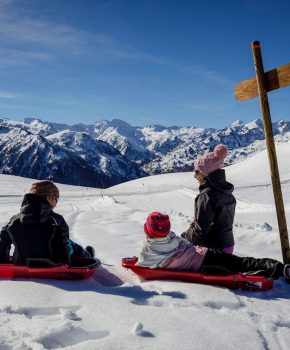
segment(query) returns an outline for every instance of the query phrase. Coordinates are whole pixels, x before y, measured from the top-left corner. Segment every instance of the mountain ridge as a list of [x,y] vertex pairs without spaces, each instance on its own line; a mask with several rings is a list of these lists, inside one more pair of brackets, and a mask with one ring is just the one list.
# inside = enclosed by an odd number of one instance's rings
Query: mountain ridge
[[[265,148],[263,123],[259,118],[247,123],[240,120],[233,121],[230,125],[220,129],[178,126],[166,127],[159,125],[149,125],[144,127],[134,126],[120,119],[114,119],[110,121],[104,119],[89,125],[81,124],[70,125],[58,123],[45,122],[40,119],[27,118],[22,121],[15,121],[8,119],[0,119],[0,172],[30,177],[41,178],[48,176],[56,181],[71,184],[78,184],[96,187],[107,187],[144,176],[164,173],[189,171],[193,169],[193,163],[195,158],[202,153],[210,151],[219,143],[227,144],[229,152],[224,165],[233,164]],[[272,124],[274,136],[277,142],[288,142],[290,138],[290,121],[280,120]],[[68,171],[70,167],[75,170],[72,176]],[[31,164],[39,171],[28,169]],[[21,143],[27,146],[30,151],[21,147]],[[38,164],[42,164],[46,171],[41,170]],[[25,154],[29,164],[24,159],[21,153]],[[18,159],[14,163],[11,159]],[[51,167],[55,171],[48,171]]]

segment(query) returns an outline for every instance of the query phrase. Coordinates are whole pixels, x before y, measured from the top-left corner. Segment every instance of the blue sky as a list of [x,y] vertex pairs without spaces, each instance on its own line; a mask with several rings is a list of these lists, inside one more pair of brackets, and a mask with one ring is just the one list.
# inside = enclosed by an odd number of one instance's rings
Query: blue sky
[[[257,40],[261,42],[265,71],[290,62],[290,2],[286,0],[215,0],[8,0],[0,0],[0,117],[20,120],[30,116],[45,120],[71,124],[80,122],[90,124],[97,120],[119,118],[135,125],[161,124],[166,126],[179,125],[206,127],[223,127],[238,119],[248,121],[262,117],[258,98],[243,102],[236,101],[233,95],[235,84],[255,75],[250,42]],[[290,120],[290,86],[268,94],[273,121],[280,119]]]

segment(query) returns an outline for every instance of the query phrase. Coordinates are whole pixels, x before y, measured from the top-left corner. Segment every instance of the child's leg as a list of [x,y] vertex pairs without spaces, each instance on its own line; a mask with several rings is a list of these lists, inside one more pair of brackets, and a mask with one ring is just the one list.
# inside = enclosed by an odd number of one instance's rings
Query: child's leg
[[70,245],[72,248],[72,252],[71,256],[82,257],[91,257],[90,253],[86,251],[83,247],[76,243],[71,240],[68,241],[70,241]]
[[278,278],[281,276],[283,276],[284,264],[276,260],[270,258],[256,259],[252,257],[241,257],[234,255],[225,253],[217,249],[209,249],[203,262],[202,266],[207,265],[214,265],[221,266],[226,268],[233,273],[241,272],[260,271],[262,270],[265,276],[270,276],[274,278]]

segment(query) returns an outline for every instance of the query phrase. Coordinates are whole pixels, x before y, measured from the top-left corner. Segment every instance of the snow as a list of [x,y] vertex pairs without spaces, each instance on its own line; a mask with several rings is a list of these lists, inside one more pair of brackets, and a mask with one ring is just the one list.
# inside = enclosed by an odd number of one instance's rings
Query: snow
[[239,125],[244,125],[244,122],[242,120],[238,119],[236,120],[232,123],[229,125],[232,127],[241,126]]
[[253,121],[245,124],[245,126],[249,129],[253,128],[253,129],[261,127],[263,128],[263,121],[262,123],[261,119],[256,119]]
[[[290,337],[290,286],[282,279],[275,281],[273,290],[262,292],[252,292],[174,281],[155,281],[141,282],[132,272],[121,267],[121,257],[138,255],[144,235],[142,227],[148,213],[154,209],[170,214],[173,230],[179,234],[186,228],[193,215],[193,202],[198,190],[192,172],[154,176],[132,181],[103,190],[97,189],[60,185],[61,197],[56,211],[65,217],[70,227],[72,239],[83,245],[93,245],[103,264],[93,277],[84,281],[20,280],[0,280],[0,350],[13,350],[68,349],[75,350],[152,349],[156,350],[195,349],[288,349]],[[234,183],[237,206],[234,229],[236,241],[235,254],[281,259],[281,251],[266,151],[262,151],[248,159],[226,168],[228,179]],[[0,225],[6,224],[11,216],[18,212],[23,195],[29,188],[32,180],[0,174],[1,193],[0,200]],[[287,220],[290,221],[290,187],[289,144],[278,144],[277,148]]]

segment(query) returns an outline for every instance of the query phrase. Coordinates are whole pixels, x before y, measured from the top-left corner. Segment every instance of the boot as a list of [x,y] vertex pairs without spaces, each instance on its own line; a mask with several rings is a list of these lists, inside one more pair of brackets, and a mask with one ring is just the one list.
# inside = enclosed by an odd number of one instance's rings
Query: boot
[[85,250],[89,255],[92,259],[93,258],[95,257],[95,249],[91,246],[87,246],[86,245]]
[[286,264],[285,263],[283,272],[286,282],[289,283],[290,283],[290,264]]

